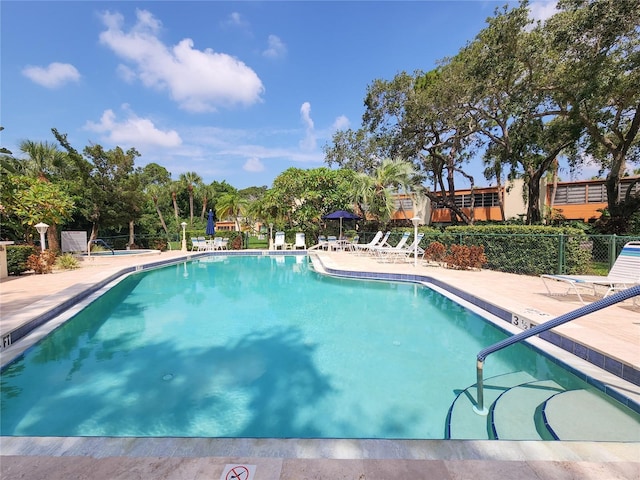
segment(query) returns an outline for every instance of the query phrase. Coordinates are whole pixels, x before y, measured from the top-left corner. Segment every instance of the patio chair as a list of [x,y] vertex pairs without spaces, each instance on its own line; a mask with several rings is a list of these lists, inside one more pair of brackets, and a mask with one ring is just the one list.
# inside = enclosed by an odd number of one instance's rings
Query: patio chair
[[[607,288],[602,297],[605,297],[618,290],[623,290],[629,288],[635,284],[640,283],[640,241],[634,241],[626,243],[607,276],[583,275],[552,275],[546,274],[541,276],[549,295],[567,295],[572,292],[575,293],[583,304],[587,304],[581,295],[579,289],[582,288],[591,290],[594,296],[598,296],[598,287]],[[550,280],[567,283],[567,290],[563,293],[553,293],[549,287]]]
[[275,234],[275,237],[273,246],[275,250],[282,249],[280,250],[284,250],[286,249],[285,236],[285,232],[281,231],[277,231]]
[[328,236],[327,239],[326,245],[324,248],[329,251],[336,250],[338,249],[338,241],[337,236]]
[[303,232],[297,232],[295,238],[295,242],[292,249],[296,250],[299,248],[304,249],[302,250],[306,249],[305,233]]
[[307,250],[312,250],[325,249],[326,243],[327,241],[326,236],[322,235],[318,235],[318,243],[308,248],[310,249]]
[[198,237],[196,238],[191,238],[192,246],[192,251],[204,251],[208,248],[206,243],[206,239],[203,237]]
[[396,246],[375,246],[370,249],[374,254],[380,258],[384,258],[400,252],[402,252],[410,235],[410,232],[404,232],[401,238]]
[[358,245],[359,238],[358,234],[351,239],[351,240],[344,243],[343,249],[346,251],[355,251],[355,246]]
[[218,250],[222,249],[223,238],[221,237],[215,237],[211,246],[211,249],[214,250]]

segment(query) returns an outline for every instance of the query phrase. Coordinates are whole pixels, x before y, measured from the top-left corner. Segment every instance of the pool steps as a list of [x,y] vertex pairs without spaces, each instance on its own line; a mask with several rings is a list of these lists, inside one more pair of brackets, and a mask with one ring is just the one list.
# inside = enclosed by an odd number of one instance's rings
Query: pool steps
[[[640,442],[640,417],[629,409],[609,398],[597,390],[566,390],[551,380],[538,381],[526,372],[514,372],[485,379],[485,401],[489,408],[488,416],[479,415],[473,410],[477,393],[475,384],[458,393],[450,408],[446,421],[445,438],[461,440],[466,439],[531,440],[569,440]],[[593,412],[599,412],[595,418]]]

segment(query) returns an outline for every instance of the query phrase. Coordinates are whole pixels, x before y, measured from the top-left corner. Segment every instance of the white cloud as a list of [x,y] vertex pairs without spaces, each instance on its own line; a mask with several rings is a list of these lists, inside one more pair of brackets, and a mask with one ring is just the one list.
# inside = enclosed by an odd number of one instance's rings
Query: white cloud
[[314,127],[314,123],[310,115],[311,110],[311,106],[309,102],[304,102],[300,109],[301,118],[306,127],[305,139],[301,140],[299,144],[301,149],[308,151],[316,149],[316,137]]
[[265,170],[265,166],[264,165],[260,160],[259,158],[254,157],[249,159],[248,159],[243,166],[243,170],[249,172],[261,172]]
[[38,84],[47,88],[58,88],[69,82],[78,82],[81,76],[79,72],[73,65],[66,63],[53,62],[46,67],[32,66],[25,67],[22,71],[23,75]]
[[240,13],[236,12],[232,12],[223,23],[223,25],[237,28],[246,29],[249,27],[249,24]]
[[268,48],[262,52],[263,56],[270,58],[280,58],[285,56],[287,52],[287,49],[285,44],[278,36],[274,35],[268,35]]
[[256,73],[241,61],[227,54],[215,52],[211,49],[199,50],[194,48],[193,40],[186,38],[172,46],[164,45],[158,36],[162,24],[149,11],[137,10],[137,22],[127,33],[123,28],[124,19],[122,15],[107,12],[102,15],[103,24],[108,28],[100,34],[100,42],[129,64],[119,67],[120,74],[126,73],[126,78],[138,78],[145,86],[162,91],[168,91],[172,99],[187,111],[198,112],[215,111],[219,106],[228,107],[236,105],[251,105],[262,100],[261,96],[264,92],[264,86]]
[[348,118],[346,116],[342,115],[338,117],[337,117],[333,124],[332,123],[331,131],[345,130],[350,127],[350,122]]
[[85,124],[84,128],[91,131],[104,134],[103,138],[113,144],[121,146],[123,148],[143,146],[153,146],[166,148],[180,146],[182,141],[178,133],[174,130],[163,131],[157,128],[152,121],[146,118],[141,118],[137,116],[124,105],[123,108],[128,114],[126,119],[118,121],[115,114],[112,109],[105,110],[98,123],[89,121]]
[[540,0],[531,2],[529,6],[530,14],[530,18],[535,21],[543,22],[552,16],[557,12],[556,5],[557,7],[557,0]]

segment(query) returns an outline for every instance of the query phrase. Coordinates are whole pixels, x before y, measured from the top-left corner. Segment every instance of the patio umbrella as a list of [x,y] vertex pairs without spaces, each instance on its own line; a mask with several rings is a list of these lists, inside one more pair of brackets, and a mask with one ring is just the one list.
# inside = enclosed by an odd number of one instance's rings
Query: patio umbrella
[[323,219],[340,219],[340,231],[339,238],[343,237],[342,236],[342,225],[343,219],[352,220],[358,220],[362,218],[350,212],[342,210],[338,210],[331,213],[323,217]]
[[215,226],[213,213],[211,209],[210,209],[208,213],[208,217],[206,229],[206,235],[213,236],[215,233]]

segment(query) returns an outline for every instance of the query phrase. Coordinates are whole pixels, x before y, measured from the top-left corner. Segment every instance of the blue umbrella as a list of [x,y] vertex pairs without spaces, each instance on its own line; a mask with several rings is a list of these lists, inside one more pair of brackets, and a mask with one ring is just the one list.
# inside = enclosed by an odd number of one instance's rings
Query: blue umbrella
[[342,238],[342,223],[343,219],[352,220],[359,220],[361,217],[350,212],[342,210],[338,210],[331,213],[323,217],[325,219],[340,219],[340,232],[339,237]]
[[210,235],[211,236],[215,234],[215,226],[213,213],[211,209],[210,208],[208,215],[208,217],[206,229],[206,235]]

